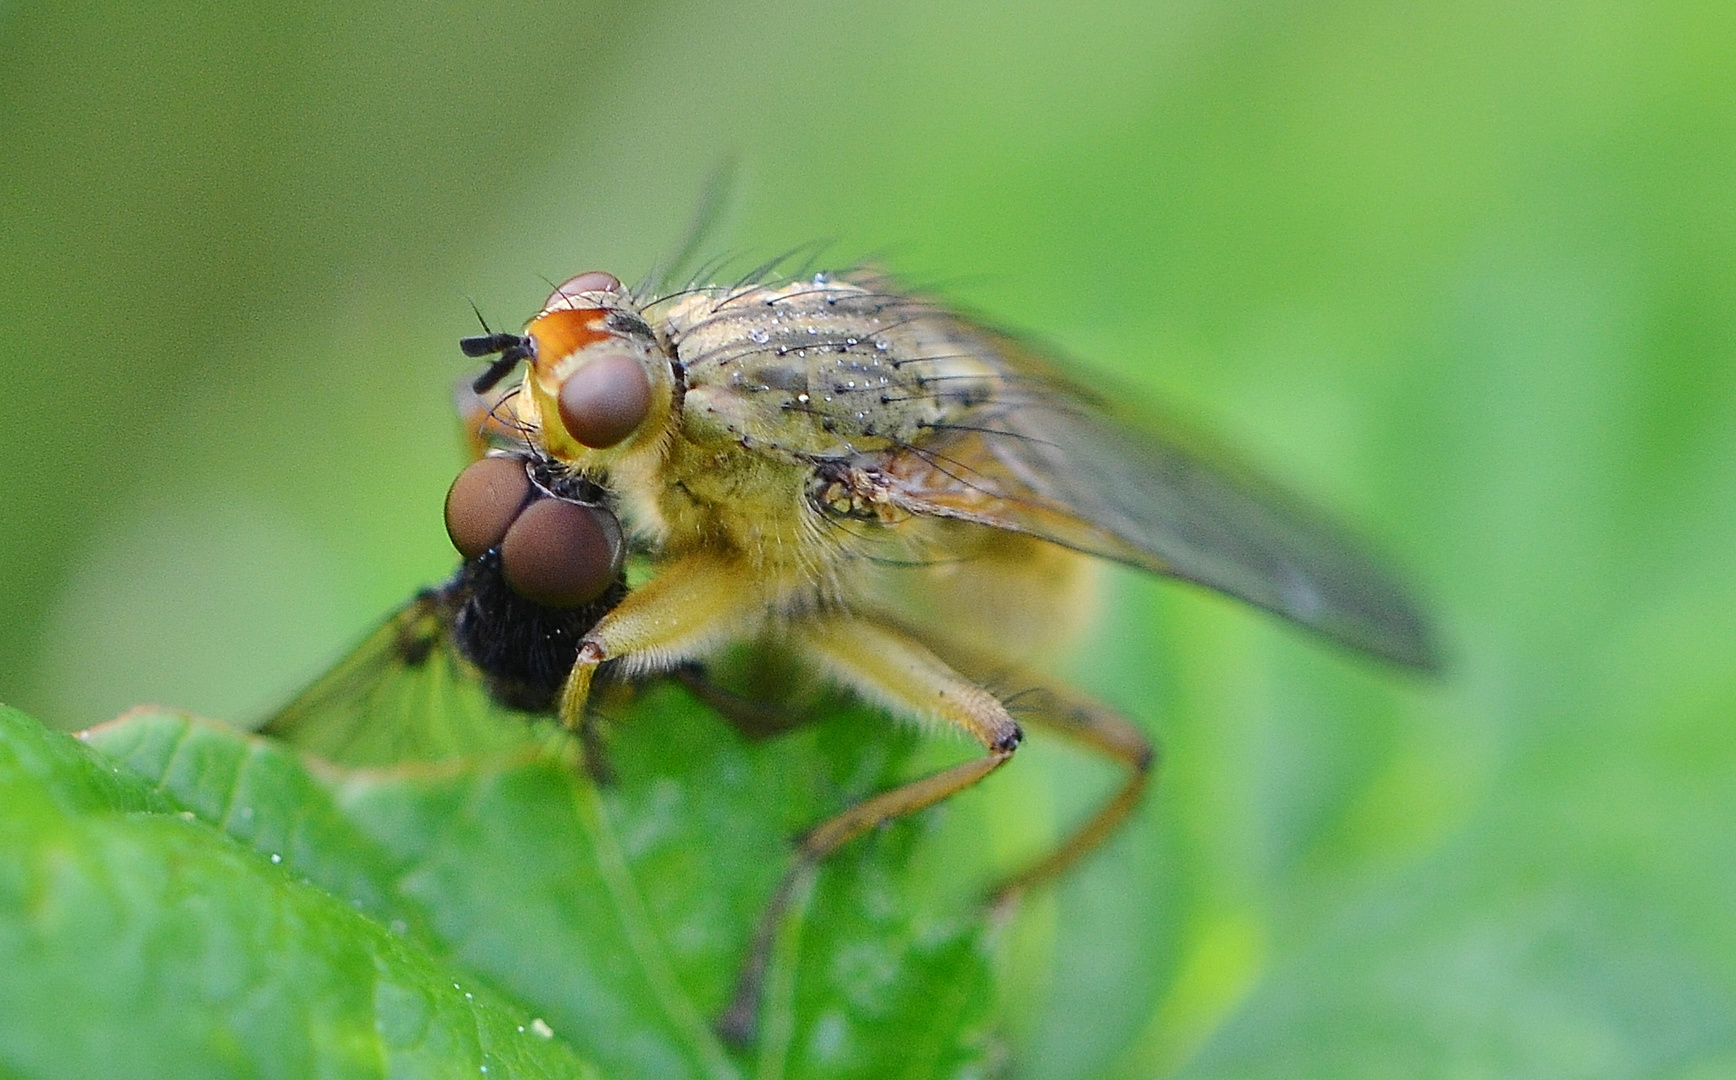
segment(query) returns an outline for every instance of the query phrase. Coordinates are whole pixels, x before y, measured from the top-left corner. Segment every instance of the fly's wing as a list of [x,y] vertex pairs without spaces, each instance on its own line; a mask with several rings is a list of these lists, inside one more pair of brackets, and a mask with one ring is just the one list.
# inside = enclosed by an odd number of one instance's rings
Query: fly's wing
[[888,454],[879,467],[889,483],[888,500],[910,512],[963,519],[1028,534],[1152,571],[1193,581],[1257,605],[1358,649],[1413,667],[1432,670],[1438,664],[1423,617],[1404,589],[1343,531],[1312,514],[1286,495],[1214,453],[1189,448],[1188,440],[1146,431],[1114,418],[1101,400],[1074,385],[1017,340],[961,321],[954,330],[1002,374],[996,393],[951,424],[936,425],[927,439]]
[[452,588],[424,590],[385,620],[344,658],[257,729],[334,763],[359,767],[487,754],[524,745],[531,736],[523,714],[502,707],[492,699],[478,673],[456,653],[451,644]]

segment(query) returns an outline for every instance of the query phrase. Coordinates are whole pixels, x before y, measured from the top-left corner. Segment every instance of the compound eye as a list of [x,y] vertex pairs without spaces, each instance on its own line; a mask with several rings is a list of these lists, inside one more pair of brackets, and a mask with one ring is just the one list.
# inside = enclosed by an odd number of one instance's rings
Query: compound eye
[[643,366],[635,357],[624,354],[608,354],[589,361],[568,377],[558,393],[558,408],[562,424],[576,441],[593,449],[604,449],[615,445],[634,433],[647,418],[651,402],[651,387]]
[[554,608],[580,607],[601,596],[618,578],[625,549],[617,519],[605,509],[546,497],[531,504],[512,522],[501,545],[502,573],[515,592],[532,602]]
[[461,472],[450,488],[446,499],[444,514],[447,531],[456,549],[467,559],[474,559],[501,543],[531,492],[531,485],[522,457],[488,457],[472,463]]
[[589,271],[570,278],[563,282],[549,295],[544,305],[545,310],[559,306],[568,306],[579,294],[589,292],[619,292],[622,284],[614,275],[601,271]]

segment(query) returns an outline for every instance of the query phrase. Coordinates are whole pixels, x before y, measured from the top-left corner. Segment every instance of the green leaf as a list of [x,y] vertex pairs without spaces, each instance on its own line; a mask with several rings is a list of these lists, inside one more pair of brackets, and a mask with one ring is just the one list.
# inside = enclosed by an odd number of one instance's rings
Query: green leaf
[[[98,778],[127,795],[59,811],[73,828],[147,830],[106,878],[106,891],[168,922],[159,882],[185,846],[211,861],[194,925],[217,944],[124,956],[126,940],[56,939],[8,968],[20,989],[71,976],[83,987],[37,998],[115,1041],[155,1040],[159,1075],[276,1069],[370,1075],[393,1072],[566,1074],[584,1065],[612,1077],[946,1076],[973,1073],[997,1050],[985,1024],[994,1001],[987,940],[969,889],[984,877],[952,865],[950,887],[933,887],[934,867],[907,858],[948,815],[895,824],[849,846],[812,878],[780,932],[759,1042],[744,1055],[724,1047],[709,1026],[728,998],[758,916],[789,861],[791,836],[836,808],[914,769],[915,742],[870,714],[847,713],[814,729],[752,747],[673,689],[653,693],[620,729],[610,754],[619,779],[601,790],[548,754],[529,753],[468,763],[313,773],[283,747],[181,714],[141,710],[84,734],[85,741],[125,766],[123,773],[13,715],[18,741],[40,756],[57,751],[69,764],[41,782],[41,801],[64,802]],[[107,1009],[93,987],[176,985],[173,1026],[128,1008]],[[38,1013],[25,1026],[40,1057],[5,1051],[0,1060],[31,1063],[28,1075],[78,1075],[45,1067],[66,1030]],[[8,812],[8,831],[41,843],[52,833]],[[111,918],[82,897],[67,903],[82,921]],[[399,1068],[405,1045],[425,1060]]]
[[[359,851],[325,850],[319,838],[336,824],[328,802],[299,806],[282,798],[317,791],[285,756],[183,719],[147,714],[109,729],[94,740],[157,755],[169,781],[160,787],[8,708],[0,712],[0,1017],[0,1063],[15,1076],[440,1076],[539,1077],[599,1075],[564,1043],[542,1036],[522,1006],[482,986],[460,990],[438,957],[305,877],[294,857],[306,852],[327,872],[353,868],[352,883],[366,876]],[[242,842],[249,835],[293,853],[273,858]]]

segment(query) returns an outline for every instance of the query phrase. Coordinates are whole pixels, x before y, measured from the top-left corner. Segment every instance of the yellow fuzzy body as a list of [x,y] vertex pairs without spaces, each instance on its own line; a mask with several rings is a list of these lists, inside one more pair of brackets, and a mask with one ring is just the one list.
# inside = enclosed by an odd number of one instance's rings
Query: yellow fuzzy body
[[[938,627],[955,620],[970,639],[984,638],[974,614],[989,610],[1016,641],[1052,640],[1038,628],[1070,625],[1088,560],[1039,540],[839,495],[828,503],[824,474],[922,444],[928,434],[991,395],[998,374],[943,317],[910,301],[894,302],[864,286],[821,279],[726,293],[718,289],[687,296],[646,318],[653,340],[625,342],[647,361],[658,402],[649,422],[626,444],[600,451],[577,446],[550,420],[560,383],[599,348],[621,349],[618,339],[565,357],[538,357],[519,414],[550,452],[611,491],[626,528],[664,564],[697,555],[733,564],[759,608],[735,613],[739,633],[764,619],[823,608],[876,609],[901,621]],[[978,602],[943,618],[931,616],[939,596],[976,594]],[[988,589],[1017,602],[983,605]]]

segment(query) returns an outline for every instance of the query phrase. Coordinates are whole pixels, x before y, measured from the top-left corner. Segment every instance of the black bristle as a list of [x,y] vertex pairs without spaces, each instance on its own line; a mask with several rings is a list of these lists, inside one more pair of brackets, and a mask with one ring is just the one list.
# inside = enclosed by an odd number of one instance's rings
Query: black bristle
[[451,625],[452,643],[483,675],[493,698],[507,707],[533,713],[552,712],[559,693],[576,660],[581,638],[626,595],[625,581],[619,581],[590,604],[570,609],[547,608],[520,597],[505,581],[497,549],[465,563],[446,590],[457,602]]

